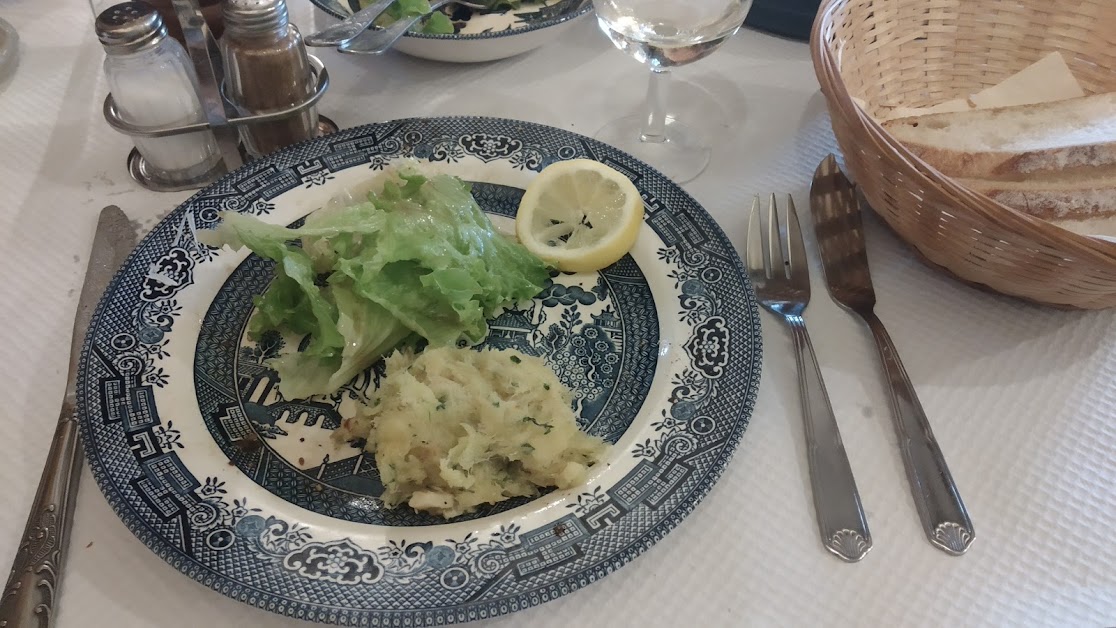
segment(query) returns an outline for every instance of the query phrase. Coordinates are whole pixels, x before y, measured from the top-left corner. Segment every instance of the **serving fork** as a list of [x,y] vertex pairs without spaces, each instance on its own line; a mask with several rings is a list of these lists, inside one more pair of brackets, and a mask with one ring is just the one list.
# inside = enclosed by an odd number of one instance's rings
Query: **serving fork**
[[[305,42],[307,46],[330,47],[338,46],[342,52],[354,52],[366,54],[378,54],[387,50],[417,22],[429,14],[400,19],[383,28],[374,28],[374,23],[396,0],[377,0],[365,8],[355,13],[341,22],[330,26],[306,37]],[[431,13],[448,4],[459,4],[477,10],[484,10],[486,5],[460,0],[435,0],[430,3]]]
[[823,545],[842,560],[853,563],[861,560],[872,547],[872,541],[858,491],[805,323],[803,315],[810,299],[809,273],[802,236],[792,197],[788,195],[785,221],[781,223],[775,197],[772,193],[768,206],[765,239],[762,225],[759,196],[755,198],[750,214],[745,254],[747,270],[761,305],[784,321],[790,329],[794,340],[809,470],[816,516]]

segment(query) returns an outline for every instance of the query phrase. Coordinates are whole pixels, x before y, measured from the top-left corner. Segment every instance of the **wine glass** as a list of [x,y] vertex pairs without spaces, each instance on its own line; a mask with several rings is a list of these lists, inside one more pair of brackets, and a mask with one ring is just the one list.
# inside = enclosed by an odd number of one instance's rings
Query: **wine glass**
[[599,130],[596,138],[630,153],[648,163],[679,184],[691,180],[705,169],[711,154],[710,139],[697,129],[687,125],[666,111],[666,94],[671,68],[696,61],[709,55],[739,29],[752,5],[752,0],[592,0],[600,26],[616,47],[648,66],[651,72],[644,113],[613,120]]

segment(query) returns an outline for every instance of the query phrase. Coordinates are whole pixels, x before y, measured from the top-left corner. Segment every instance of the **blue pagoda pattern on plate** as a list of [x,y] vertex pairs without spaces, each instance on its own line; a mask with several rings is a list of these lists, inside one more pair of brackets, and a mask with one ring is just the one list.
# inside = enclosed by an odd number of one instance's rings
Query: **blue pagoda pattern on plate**
[[[83,438],[94,475],[114,510],[148,547],[187,575],[235,599],[288,616],[343,625],[431,625],[490,617],[532,606],[585,586],[629,561],[677,525],[712,486],[747,425],[759,382],[760,335],[754,296],[730,242],[697,203],[665,178],[624,153],[575,134],[523,122],[478,118],[410,119],[352,129],[291,148],[230,174],[180,206],[145,239],[110,286],[95,315],[85,345],[79,377],[79,403]],[[645,197],[647,223],[665,244],[659,255],[677,289],[677,303],[668,308],[692,331],[682,345],[687,364],[672,381],[669,403],[654,424],[654,436],[633,449],[634,469],[613,486],[591,486],[564,512],[537,529],[505,528],[491,538],[424,539],[363,548],[346,539],[319,539],[298,523],[271,516],[243,495],[229,496],[220,477],[195,477],[179,457],[184,448],[173,420],[156,407],[154,390],[167,384],[165,343],[177,320],[176,294],[190,284],[198,266],[211,262],[212,252],[195,242],[193,233],[214,223],[219,210],[234,206],[253,213],[266,213],[277,196],[291,189],[318,185],[348,167],[374,169],[385,157],[422,155],[437,161],[440,146],[482,159],[491,155],[488,144],[475,142],[477,134],[513,138],[523,146],[515,152],[544,155],[524,162],[525,169],[540,170],[549,160],[582,157],[600,160],[631,176]],[[610,322],[602,315],[569,330],[599,329],[607,338]],[[535,346],[545,346],[546,331]]]

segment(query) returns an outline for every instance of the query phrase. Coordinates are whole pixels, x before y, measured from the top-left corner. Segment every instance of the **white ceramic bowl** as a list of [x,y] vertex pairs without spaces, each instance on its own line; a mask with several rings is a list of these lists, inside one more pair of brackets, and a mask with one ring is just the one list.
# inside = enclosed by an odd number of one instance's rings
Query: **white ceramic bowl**
[[[577,3],[559,0],[545,0],[541,2],[525,2],[521,9],[487,14],[475,14],[467,20],[456,22],[459,31],[451,35],[430,35],[410,32],[395,44],[395,49],[412,56],[436,61],[466,63],[486,62],[515,56],[535,49],[553,40],[569,28],[573,22],[592,12],[592,2],[585,2],[578,8]],[[337,18],[344,19],[353,13],[357,0],[310,0],[314,5]]]

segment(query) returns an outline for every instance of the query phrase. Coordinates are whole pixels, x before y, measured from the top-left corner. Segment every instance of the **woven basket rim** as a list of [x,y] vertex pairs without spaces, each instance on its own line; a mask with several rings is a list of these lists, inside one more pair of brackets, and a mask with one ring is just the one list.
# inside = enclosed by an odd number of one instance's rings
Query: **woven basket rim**
[[833,51],[823,40],[823,31],[832,26],[834,12],[851,0],[823,0],[811,28],[810,45],[812,59],[821,88],[831,90],[836,101],[846,114],[854,116],[867,137],[906,164],[924,186],[936,188],[955,203],[958,211],[979,211],[981,217],[1015,233],[1054,244],[1072,254],[1090,259],[1097,263],[1116,266],[1116,242],[1079,234],[1050,222],[1022,212],[960,185],[956,180],[942,173],[908,149],[869,114],[853,101],[842,79]]

